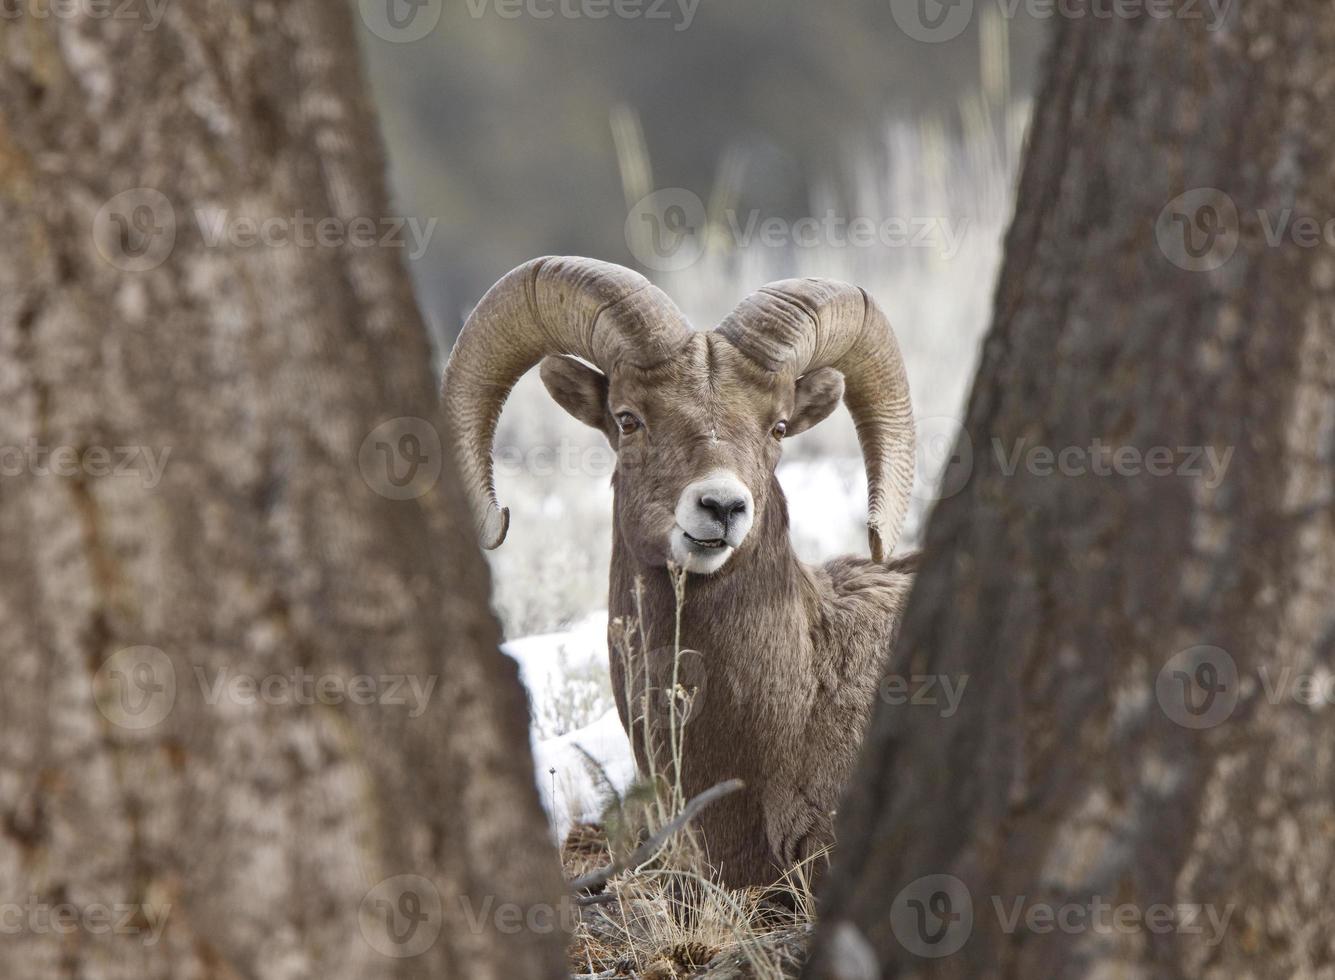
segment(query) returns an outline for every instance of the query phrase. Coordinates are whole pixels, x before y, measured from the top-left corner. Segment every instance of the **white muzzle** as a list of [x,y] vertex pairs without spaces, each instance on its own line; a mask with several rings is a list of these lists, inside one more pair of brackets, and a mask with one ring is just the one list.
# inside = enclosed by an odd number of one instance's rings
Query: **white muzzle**
[[710,574],[719,570],[744,540],[754,521],[754,501],[750,492],[732,472],[716,471],[703,479],[692,483],[683,490],[675,510],[675,524],[670,537],[671,552],[674,560],[690,573]]

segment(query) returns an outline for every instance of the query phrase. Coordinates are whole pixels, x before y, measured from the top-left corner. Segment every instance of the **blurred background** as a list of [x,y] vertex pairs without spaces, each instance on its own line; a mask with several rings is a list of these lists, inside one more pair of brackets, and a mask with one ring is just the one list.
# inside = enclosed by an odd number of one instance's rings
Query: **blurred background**
[[[826,0],[820,4],[783,0],[648,0],[616,9],[590,0],[404,0],[399,21],[385,21],[384,4],[362,0],[363,53],[387,143],[395,205],[403,215],[439,219],[428,245],[409,265],[441,362],[467,315],[485,289],[516,264],[545,253],[583,254],[629,265],[664,287],[698,328],[711,328],[743,297],[771,279],[814,274],[852,281],[868,289],[888,312],[905,352],[922,438],[918,492],[904,545],[913,546],[965,398],[988,315],[1045,25],[1003,4],[938,7],[934,0]],[[559,633],[597,664],[604,660],[599,611],[605,608],[610,534],[612,458],[602,437],[562,415],[532,374],[521,383],[503,415],[498,443],[498,489],[514,520],[507,543],[492,555],[496,605],[508,638]],[[851,422],[843,412],[787,445],[779,476],[790,501],[796,547],[808,561],[865,549],[865,482]],[[929,44],[914,36],[914,20],[956,16]],[[555,719],[541,734],[556,734],[589,721],[598,706]]]

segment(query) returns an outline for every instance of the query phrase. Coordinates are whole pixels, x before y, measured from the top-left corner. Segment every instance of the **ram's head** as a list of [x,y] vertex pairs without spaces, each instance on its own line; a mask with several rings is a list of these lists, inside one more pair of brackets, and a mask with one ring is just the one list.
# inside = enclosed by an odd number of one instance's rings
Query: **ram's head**
[[752,529],[764,516],[782,439],[824,420],[843,396],[855,420],[869,477],[869,545],[876,560],[888,555],[903,524],[913,473],[913,424],[903,366],[893,334],[880,309],[859,288],[820,279],[787,280],[765,287],[747,299],[713,332],[694,332],[667,296],[641,276],[622,267],[583,258],[542,258],[507,273],[483,298],[461,332],[444,377],[444,408],[484,547],[496,548],[506,536],[509,513],[496,502],[491,445],[503,402],[517,379],[539,362],[548,392],[574,417],[604,432],[616,451],[617,533],[640,561],[659,566],[671,558],[691,572],[710,574],[756,542]]

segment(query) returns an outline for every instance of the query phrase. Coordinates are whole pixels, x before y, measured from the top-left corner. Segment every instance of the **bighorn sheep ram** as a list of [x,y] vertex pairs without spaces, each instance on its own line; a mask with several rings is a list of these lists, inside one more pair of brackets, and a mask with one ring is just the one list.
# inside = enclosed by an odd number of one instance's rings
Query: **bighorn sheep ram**
[[[612,619],[641,617],[652,659],[673,656],[675,596],[667,565],[672,561],[690,572],[679,640],[698,655],[689,666],[702,700],[691,706],[682,749],[681,779],[687,797],[735,776],[747,787],[710,808],[699,819],[701,835],[719,879],[732,886],[772,884],[783,870],[833,841],[832,814],[854,761],[911,583],[908,562],[887,563],[905,518],[914,470],[914,428],[905,373],[895,337],[883,313],[860,288],[815,278],[776,282],[749,297],[712,332],[694,332],[665,293],[629,269],[584,258],[548,257],[530,261],[507,274],[483,298],[461,331],[443,378],[445,416],[484,547],[497,548],[508,530],[508,511],[498,505],[493,480],[492,441],[503,402],[517,379],[541,360],[541,376],[552,397],[575,418],[605,433],[617,453],[609,606]],[[783,440],[828,417],[842,396],[856,423],[868,477],[870,559],[843,557],[816,568],[801,564],[790,547],[786,501],[775,475]],[[651,748],[625,694],[628,666],[614,643],[610,668],[620,716],[642,767]],[[659,738],[668,709],[666,699],[649,701],[650,738],[660,772],[666,769]],[[650,678],[671,676],[665,664],[648,664]]]

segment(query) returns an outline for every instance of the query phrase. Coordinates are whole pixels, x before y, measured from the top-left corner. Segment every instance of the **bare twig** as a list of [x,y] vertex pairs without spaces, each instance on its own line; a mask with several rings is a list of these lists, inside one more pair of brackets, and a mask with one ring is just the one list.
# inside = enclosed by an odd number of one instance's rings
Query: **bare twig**
[[589,906],[607,904],[611,904],[618,901],[618,896],[611,892],[604,891],[596,894],[576,895],[573,899],[578,906]]
[[745,785],[741,779],[732,779],[716,785],[694,797],[685,805],[681,813],[638,847],[626,861],[612,863],[605,868],[593,871],[576,879],[569,884],[572,891],[590,890],[603,886],[613,876],[630,868],[636,867],[650,860],[667,841],[693,819],[703,809],[722,798],[742,789]]

